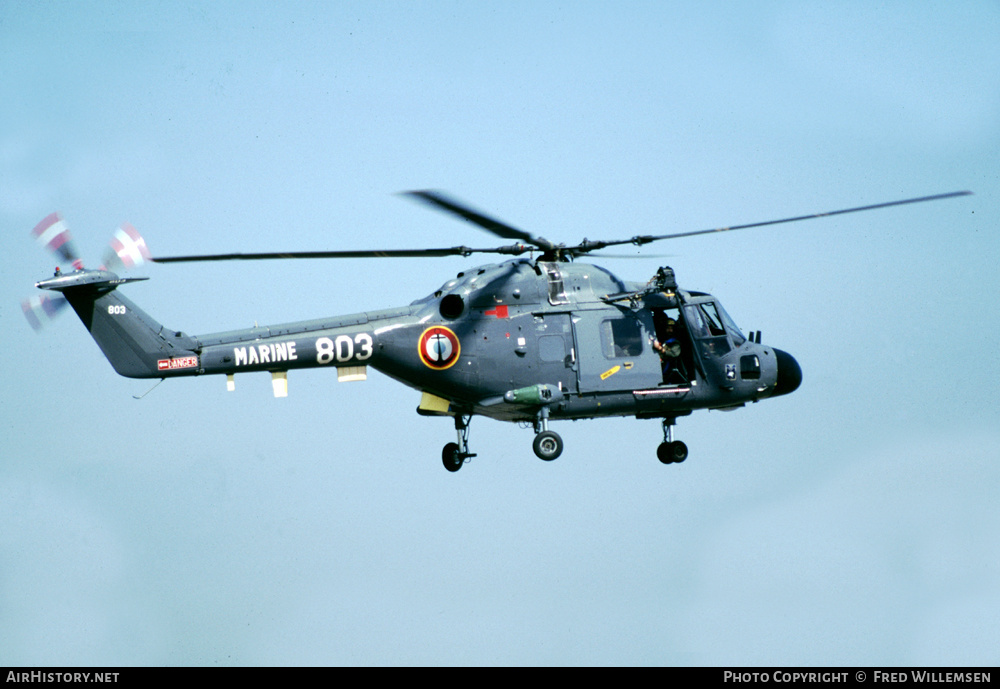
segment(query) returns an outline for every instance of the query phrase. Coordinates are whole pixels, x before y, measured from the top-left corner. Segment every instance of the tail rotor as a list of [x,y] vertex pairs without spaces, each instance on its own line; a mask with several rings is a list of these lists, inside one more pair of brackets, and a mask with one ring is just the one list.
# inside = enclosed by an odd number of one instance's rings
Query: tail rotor
[[[124,222],[116,229],[103,256],[102,270],[120,272],[140,266],[152,259],[144,239],[130,223]],[[54,254],[60,264],[69,264],[76,271],[84,270],[83,262],[76,249],[67,223],[60,212],[52,212],[35,226],[31,233],[41,245]],[[37,331],[59,314],[69,303],[60,293],[29,297],[21,302],[22,310],[31,327]],[[56,274],[60,274],[61,270],[57,265]]]

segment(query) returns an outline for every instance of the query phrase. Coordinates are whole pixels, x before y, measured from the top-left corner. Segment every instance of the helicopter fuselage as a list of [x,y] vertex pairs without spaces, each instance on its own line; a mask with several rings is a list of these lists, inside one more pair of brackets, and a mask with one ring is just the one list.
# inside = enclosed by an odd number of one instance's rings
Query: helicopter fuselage
[[[505,421],[534,421],[543,407],[548,418],[576,419],[620,415],[672,419],[702,408],[731,409],[795,389],[802,375],[791,356],[744,337],[713,296],[697,292],[652,292],[643,284],[623,282],[602,267],[580,262],[553,263],[518,259],[464,271],[428,296],[404,307],[281,325],[258,327],[194,337],[162,328],[142,348],[118,346],[113,338],[101,338],[98,331],[126,330],[130,319],[159,326],[114,288],[122,281],[107,271],[82,271],[43,281],[38,286],[64,291],[85,322],[99,327],[91,330],[118,372],[130,377],[154,378],[267,371],[282,379],[290,369],[337,368],[339,380],[362,380],[369,366],[423,393],[419,411],[426,414],[481,415]],[[668,321],[679,354],[668,362],[653,348]],[[67,287],[83,285],[102,295],[87,300]],[[128,362],[121,363],[120,349],[130,349]]]

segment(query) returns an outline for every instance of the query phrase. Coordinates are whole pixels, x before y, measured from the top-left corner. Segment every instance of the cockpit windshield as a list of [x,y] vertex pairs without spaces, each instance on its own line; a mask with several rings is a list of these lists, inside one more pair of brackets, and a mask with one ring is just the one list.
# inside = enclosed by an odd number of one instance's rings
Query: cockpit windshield
[[734,321],[720,304],[716,303],[719,312],[726,330],[728,331],[735,347],[739,347],[746,341],[746,337],[742,333]]

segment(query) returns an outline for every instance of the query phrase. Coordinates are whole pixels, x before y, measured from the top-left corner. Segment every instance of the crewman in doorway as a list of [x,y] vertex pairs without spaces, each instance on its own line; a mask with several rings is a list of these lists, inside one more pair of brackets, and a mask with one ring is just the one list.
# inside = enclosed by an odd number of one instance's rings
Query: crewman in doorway
[[676,321],[668,318],[663,326],[662,341],[654,337],[651,342],[651,346],[658,354],[661,360],[663,380],[664,383],[683,382],[683,375],[680,369],[679,363],[681,352],[681,345],[675,334]]

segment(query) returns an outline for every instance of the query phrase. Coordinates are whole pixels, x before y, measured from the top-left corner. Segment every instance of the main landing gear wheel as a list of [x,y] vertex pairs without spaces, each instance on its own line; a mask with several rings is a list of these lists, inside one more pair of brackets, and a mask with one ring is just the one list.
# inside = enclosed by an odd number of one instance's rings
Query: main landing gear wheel
[[683,462],[688,457],[688,450],[686,444],[680,441],[673,441],[671,442],[664,442],[659,445],[657,449],[657,456],[660,462],[664,464],[679,463]]
[[468,443],[469,429],[469,424],[471,420],[471,415],[456,414],[454,420],[457,441],[445,445],[442,451],[442,463],[449,472],[457,472],[467,460],[477,455],[469,451]]
[[458,444],[452,442],[445,445],[442,451],[442,460],[445,468],[451,472],[457,472],[462,466],[464,461],[460,453]]
[[545,461],[551,461],[559,457],[563,449],[563,442],[560,436],[556,433],[552,431],[542,431],[536,435],[533,444],[533,449],[536,456]]

